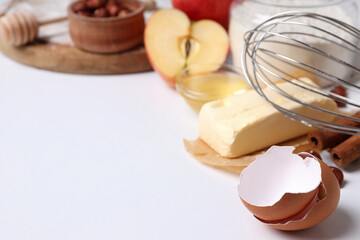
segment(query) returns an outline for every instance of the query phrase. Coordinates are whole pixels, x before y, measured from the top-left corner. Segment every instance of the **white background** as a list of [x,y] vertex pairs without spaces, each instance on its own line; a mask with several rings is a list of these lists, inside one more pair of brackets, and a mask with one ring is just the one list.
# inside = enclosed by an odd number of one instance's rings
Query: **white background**
[[157,74],[151,72],[133,75],[111,76],[84,76],[53,73],[22,66],[0,55],[0,239],[12,240],[87,239],[259,239],[300,239],[304,238],[321,239],[354,239],[360,235],[360,210],[359,206],[360,162],[353,163],[345,175],[346,183],[343,189],[339,206],[332,216],[320,225],[308,230],[290,233],[273,230],[255,220],[242,204],[237,195],[238,176],[205,166],[186,153],[182,142],[182,138],[193,139],[197,137],[197,116],[174,90],[167,87]]
[[0,55],[0,240],[65,240],[160,239],[215,239],[357,239],[360,235],[360,190],[360,162],[355,162],[345,172],[346,183],[342,189],[339,206],[331,217],[312,229],[295,232],[284,232],[271,229],[257,221],[243,206],[237,195],[238,176],[203,165],[186,153],[182,142],[182,138],[193,139],[197,137],[197,116],[174,90],[167,87],[156,73],[114,76],[82,76],[47,72],[23,66]]

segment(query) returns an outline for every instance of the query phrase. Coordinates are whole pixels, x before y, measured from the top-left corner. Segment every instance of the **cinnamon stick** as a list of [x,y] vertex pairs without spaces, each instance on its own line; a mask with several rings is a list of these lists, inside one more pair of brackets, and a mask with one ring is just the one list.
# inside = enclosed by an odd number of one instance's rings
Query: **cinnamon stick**
[[339,167],[343,167],[356,160],[360,158],[360,136],[358,135],[354,135],[335,147],[331,150],[331,158],[335,164]]
[[[351,137],[351,135],[340,133],[338,133],[326,130],[319,129],[308,133],[307,138],[310,145],[314,148],[321,151],[322,150],[334,147],[336,146],[347,139]],[[347,126],[356,127],[360,127],[360,122],[342,118],[342,119],[334,122],[337,124]],[[360,112],[355,113],[357,114],[352,115],[352,117],[360,119]]]

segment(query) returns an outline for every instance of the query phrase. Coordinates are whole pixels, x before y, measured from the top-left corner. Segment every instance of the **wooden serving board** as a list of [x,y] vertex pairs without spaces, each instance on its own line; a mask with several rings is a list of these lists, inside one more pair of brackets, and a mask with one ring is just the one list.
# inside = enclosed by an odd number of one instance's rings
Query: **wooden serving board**
[[143,72],[152,70],[151,66],[147,58],[144,46],[139,46],[130,50],[121,53],[111,54],[98,54],[86,52],[70,45],[64,45],[53,43],[40,42],[40,41],[21,47],[14,47],[0,41],[0,52],[6,56],[18,62],[35,68],[58,72],[80,74],[100,75],[111,74],[119,74]]

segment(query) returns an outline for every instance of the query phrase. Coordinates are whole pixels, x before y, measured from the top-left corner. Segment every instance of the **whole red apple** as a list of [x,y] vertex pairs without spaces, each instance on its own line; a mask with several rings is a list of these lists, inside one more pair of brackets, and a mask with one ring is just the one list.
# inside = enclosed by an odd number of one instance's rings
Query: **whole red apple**
[[195,21],[205,19],[210,19],[216,21],[222,25],[226,29],[228,29],[229,20],[230,6],[233,0],[172,0],[173,7],[181,10],[186,13],[191,20]]

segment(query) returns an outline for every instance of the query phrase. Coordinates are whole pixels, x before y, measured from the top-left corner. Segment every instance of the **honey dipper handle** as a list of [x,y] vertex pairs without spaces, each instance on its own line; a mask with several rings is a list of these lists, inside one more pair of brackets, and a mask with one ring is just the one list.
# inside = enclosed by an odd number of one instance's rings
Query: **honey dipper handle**
[[59,22],[64,21],[68,19],[67,15],[66,17],[61,17],[52,19],[39,22],[39,26],[50,24]]

